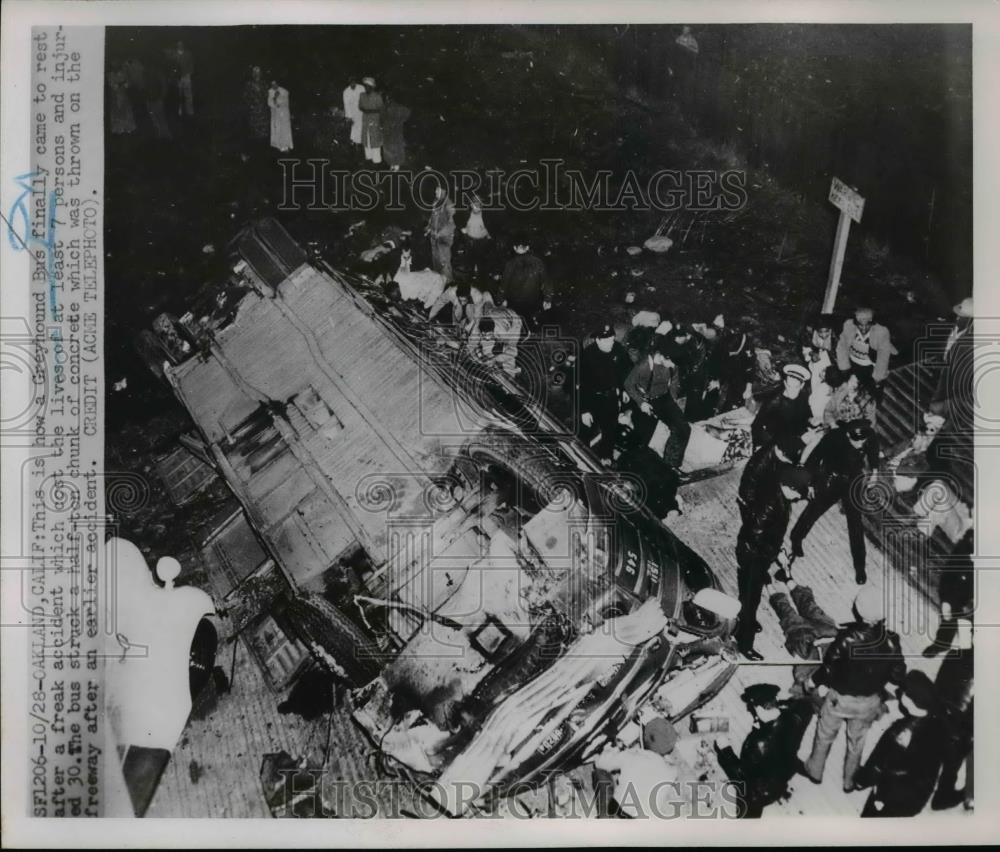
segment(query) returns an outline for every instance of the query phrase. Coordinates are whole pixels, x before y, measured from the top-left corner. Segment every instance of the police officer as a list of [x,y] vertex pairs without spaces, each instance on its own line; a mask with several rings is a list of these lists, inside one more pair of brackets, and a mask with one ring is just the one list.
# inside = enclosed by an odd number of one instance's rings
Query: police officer
[[687,325],[677,325],[666,338],[667,354],[677,367],[679,376],[679,397],[685,400],[684,416],[689,423],[704,419],[704,410],[704,399],[709,379],[707,366],[708,354],[707,344],[704,337]]
[[954,547],[950,558],[942,567],[939,578],[938,593],[940,604],[940,617],[939,626],[932,643],[922,652],[925,657],[932,657],[951,648],[956,633],[958,616],[970,619],[973,611],[975,586],[974,565],[972,558],[974,551],[974,530],[970,529]]
[[874,787],[862,812],[861,817],[908,817],[918,815],[931,797],[942,761],[943,746],[942,727],[937,711],[938,704],[934,686],[924,672],[913,670],[907,674],[900,694],[899,705],[904,717],[892,724],[882,736],[856,777],[857,787]]
[[621,388],[631,366],[631,362],[623,346],[616,340],[614,328],[607,323],[594,333],[594,341],[583,349],[580,359],[578,375],[578,396],[580,408],[580,435],[585,441],[593,437],[595,430],[600,432],[600,438],[594,449],[599,459],[605,464],[611,464],[620,427],[618,421],[620,406]]
[[[941,705],[945,737],[943,763],[937,789],[931,802],[932,810],[942,810],[950,808],[964,801],[968,807],[972,799],[974,771],[972,758],[974,709],[974,659],[972,622],[964,618],[957,620],[954,632],[954,645],[943,658],[935,682],[935,689]],[[964,789],[956,789],[958,773],[963,763],[966,765]]]
[[742,697],[753,718],[753,727],[744,740],[738,757],[727,736],[719,736],[715,742],[715,748],[721,767],[731,782],[744,784],[743,796],[744,810],[738,815],[742,818],[759,818],[765,806],[787,796],[789,782],[796,770],[796,754],[814,710],[808,698],[796,698],[778,701],[779,687],[765,682],[747,686]]
[[744,509],[743,522],[737,539],[736,556],[738,567],[738,585],[741,608],[735,633],[738,649],[746,659],[759,662],[764,657],[753,649],[753,644],[757,629],[756,614],[763,589],[769,578],[769,569],[780,553],[789,520],[791,503],[806,496],[809,486],[809,472],[803,468],[788,465],[781,469],[776,479],[765,489],[758,490],[749,504]]
[[839,501],[846,517],[856,582],[860,585],[867,581],[865,565],[866,549],[861,513],[858,503],[860,480],[868,470],[874,470],[877,464],[877,447],[869,423],[862,418],[826,433],[811,451],[806,464],[812,474],[813,495],[791,531],[790,540],[793,556],[803,556],[802,543],[817,520],[831,507]]
[[758,449],[749,459],[744,469],[739,485],[737,502],[742,516],[745,520],[746,507],[755,503],[757,493],[773,487],[779,473],[784,466],[793,466],[798,464],[805,446],[801,438],[793,435],[787,435]]
[[807,394],[802,391],[811,378],[810,370],[799,364],[787,364],[783,369],[784,382],[782,393],[764,403],[753,421],[751,429],[754,450],[784,435],[794,435],[801,436],[808,430],[811,413]]

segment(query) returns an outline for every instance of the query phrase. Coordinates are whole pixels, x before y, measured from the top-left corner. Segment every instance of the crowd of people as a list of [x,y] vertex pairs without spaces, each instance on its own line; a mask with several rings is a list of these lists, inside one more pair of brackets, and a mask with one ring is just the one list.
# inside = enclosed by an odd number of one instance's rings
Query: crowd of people
[[[673,476],[679,485],[689,476],[682,468],[693,426],[737,409],[748,415],[747,461],[739,485],[740,528],[735,542],[740,609],[735,631],[736,646],[745,662],[765,661],[753,644],[761,628],[756,616],[764,593],[778,617],[790,652],[801,659],[790,698],[751,704],[756,725],[738,754],[723,737],[717,744],[719,766],[747,789],[744,816],[759,816],[765,806],[787,795],[788,781],[797,773],[817,784],[822,781],[827,757],[841,729],[847,727],[843,790],[870,789],[863,817],[915,815],[931,803],[938,810],[972,799],[971,527],[964,530],[956,555],[964,551],[967,570],[943,575],[941,629],[925,655],[947,654],[934,683],[920,670],[906,671],[898,637],[887,626],[883,592],[867,582],[863,489],[887,463],[874,426],[894,350],[888,327],[876,323],[872,309],[862,306],[842,322],[820,315],[803,330],[799,359],[781,365],[781,384],[770,396],[753,393],[761,362],[747,334],[718,315],[709,323],[683,322],[663,311],[636,309],[623,331],[610,321],[593,330],[573,369],[578,402],[580,436],[606,467],[620,466],[632,448],[653,446],[658,429],[668,435],[656,455],[664,467],[645,472],[649,476]],[[451,266],[433,251],[434,265],[449,281],[427,313],[435,321],[449,305],[455,335],[467,342],[471,354],[517,376],[518,344],[526,332],[542,334],[556,297],[528,238],[520,234],[491,294],[486,279],[453,283]],[[809,588],[796,582],[792,572],[817,521],[837,504],[845,517],[855,582],[861,587],[854,603],[854,622],[838,628]],[[972,317],[971,299],[955,307],[956,323],[930,408],[951,413],[969,404],[957,376]],[[653,767],[674,777],[646,748],[617,750],[597,762],[606,787],[614,789],[615,779],[650,776]],[[454,235],[454,209],[442,189],[425,234],[430,241]],[[899,717],[883,733],[866,762],[861,761],[869,731],[890,702]],[[813,715],[817,727],[808,760],[800,764],[795,757]],[[955,421],[955,433],[971,432],[971,419]],[[956,786],[961,766],[965,766],[965,784]],[[793,520],[793,505],[806,504]],[[933,441],[924,455],[933,459]]]
[[[176,104],[178,122],[188,120],[195,115],[193,80],[195,65],[194,56],[181,40],[172,46],[160,52],[147,55],[144,60],[134,56],[109,69],[106,78],[109,94],[107,109],[110,131],[114,135],[131,135],[145,126],[154,138],[167,141],[174,136],[166,111],[167,99]],[[137,120],[137,115],[145,115],[145,121]]]
[[[796,773],[817,784],[822,781],[827,757],[842,727],[847,729],[843,790],[870,789],[863,817],[914,815],[930,802],[937,810],[971,801],[971,631],[956,626],[969,623],[971,587],[949,576],[942,587],[942,628],[926,655],[947,654],[936,682],[917,669],[907,672],[897,636],[886,626],[883,593],[867,581],[864,490],[889,462],[875,430],[892,356],[898,354],[888,327],[864,304],[846,318],[818,314],[803,328],[796,353],[775,372],[746,332],[719,313],[708,323],[628,301],[625,311],[594,328],[576,358],[564,357],[559,368],[573,374],[578,434],[605,467],[629,470],[634,448],[656,448],[654,461],[640,475],[681,485],[691,477],[684,463],[694,431],[715,420],[715,432],[741,433],[726,426],[726,417],[745,426],[736,454],[748,457],[739,486],[740,527],[735,542],[740,609],[734,639],[744,662],[764,662],[753,644],[761,627],[756,616],[765,593],[786,634],[788,651],[801,659],[789,699],[749,698],[755,727],[738,754],[724,737],[717,744],[717,760],[728,776],[746,786],[745,816],[759,816],[764,807],[787,795],[788,782]],[[456,207],[441,186],[424,232],[432,271],[440,276],[438,295],[419,293],[428,320],[449,322],[470,355],[515,376],[521,372],[519,346],[530,334],[544,340],[546,326],[561,334],[558,294],[526,234],[515,235],[504,266],[492,269],[477,244],[490,238],[479,204],[470,207],[464,228],[455,228]],[[813,525],[837,504],[845,518],[857,595],[853,622],[838,628],[809,588],[795,581],[793,567],[803,556]],[[954,308],[956,320],[928,417],[950,417],[952,438],[971,435],[970,396],[961,386],[962,359],[967,357],[973,304],[967,299]],[[597,772],[607,790],[626,777],[666,777],[662,757],[645,748],[616,749],[598,760]],[[390,258],[383,281],[398,280],[403,300],[414,248],[408,236],[393,237],[372,248]],[[864,762],[862,758],[869,731],[890,702],[898,714]],[[923,448],[932,473],[940,473],[953,457],[936,438]],[[808,759],[800,764],[795,756],[814,715],[816,730]],[[451,260],[456,231],[463,236],[464,268],[457,274]],[[777,373],[781,384],[768,393],[758,389],[767,372]],[[971,548],[971,527],[964,529],[961,547]],[[955,783],[964,764],[966,781],[960,790]]]
[[[955,327],[947,342],[938,385],[925,420],[938,431],[903,448],[880,448],[875,425],[895,349],[890,330],[863,304],[845,319],[816,315],[802,330],[795,356],[774,370],[745,329],[724,315],[679,318],[668,307],[627,304],[574,346],[567,347],[559,293],[527,233],[515,233],[501,262],[479,198],[471,199],[461,228],[447,186],[439,185],[421,238],[397,226],[387,227],[361,258],[363,271],[414,304],[428,322],[445,324],[469,356],[516,379],[524,371],[523,344],[529,338],[544,352],[546,371],[570,396],[572,425],[603,466],[622,469],[632,450],[654,448],[656,464],[642,475],[669,479],[675,489],[690,479],[689,445],[704,434],[724,438],[727,459],[747,458],[738,491],[740,526],[734,542],[740,606],[734,638],[744,662],[764,661],[754,646],[759,631],[758,610],[765,595],[780,622],[789,652],[800,660],[788,698],[779,701],[777,687],[749,689],[744,697],[755,724],[738,753],[724,736],[716,742],[717,759],[727,776],[745,785],[745,816],[760,816],[764,807],[786,796],[788,783],[795,773],[820,784],[832,743],[846,726],[843,790],[870,789],[862,816],[903,816],[972,801],[972,520],[954,534],[961,570],[945,572],[940,590],[941,626],[925,656],[945,655],[936,681],[905,666],[897,636],[886,626],[883,595],[867,582],[862,489],[888,463],[900,479],[910,470],[901,461],[918,450],[926,470],[955,472],[972,443],[972,395],[963,384],[971,352],[972,299],[955,306]],[[170,137],[163,104],[168,85],[175,86],[179,117],[194,115],[193,58],[180,42],[155,61],[130,60],[109,72],[111,133],[135,132],[135,95],[140,95],[156,137]],[[793,572],[816,522],[837,504],[845,517],[857,594],[853,622],[839,628]],[[341,104],[348,140],[367,164],[397,170],[407,162],[404,126],[411,113],[368,77],[348,81]],[[282,153],[293,149],[290,95],[254,66],[243,91],[247,123],[252,136]],[[900,714],[862,762],[866,737],[891,697]],[[817,725],[809,757],[801,765],[795,757],[812,716]],[[622,771],[622,760],[605,758],[599,769],[608,776]],[[427,257],[430,270],[413,270],[416,256]],[[777,388],[761,390],[761,378],[781,380]],[[955,786],[964,764],[965,786]],[[793,506],[806,504],[793,520]]]

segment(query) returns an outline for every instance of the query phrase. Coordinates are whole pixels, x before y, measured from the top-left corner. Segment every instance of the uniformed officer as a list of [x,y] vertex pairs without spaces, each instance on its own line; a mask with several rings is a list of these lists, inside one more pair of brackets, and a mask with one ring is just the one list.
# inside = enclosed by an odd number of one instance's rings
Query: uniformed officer
[[741,607],[735,634],[738,648],[742,655],[753,662],[764,659],[753,647],[756,630],[756,614],[763,589],[769,579],[769,569],[780,553],[789,520],[791,503],[806,496],[809,488],[809,473],[805,468],[786,465],[767,489],[757,490],[751,503],[744,508],[742,525],[737,539],[736,556],[738,567],[738,584]]
[[[974,659],[972,622],[964,618],[956,620],[953,646],[943,659],[935,681],[935,687],[942,710],[942,720],[945,731],[943,765],[931,806],[935,810],[943,810],[964,802],[968,809],[972,801],[974,788],[973,750],[974,718]],[[966,764],[965,783],[962,789],[955,788],[962,763]]]
[[804,449],[804,443],[799,436],[787,435],[774,442],[758,449],[747,462],[740,480],[737,501],[741,513],[741,517],[745,518],[746,507],[754,504],[758,492],[773,488],[781,469],[789,465],[798,465]]
[[623,383],[631,366],[631,362],[623,346],[616,339],[614,329],[609,323],[594,332],[594,342],[584,348],[580,358],[578,377],[578,397],[580,409],[580,436],[586,441],[593,438],[596,431],[600,433],[600,438],[594,449],[599,459],[606,464],[611,464],[620,427],[618,421]]
[[799,364],[788,364],[783,368],[784,384],[782,393],[764,403],[754,420],[751,428],[754,450],[782,436],[789,435],[801,436],[808,430],[811,413],[807,394],[802,390],[812,377],[807,368]]
[[772,684],[758,683],[746,687],[742,697],[753,717],[753,726],[744,740],[738,757],[727,735],[716,737],[715,746],[720,766],[731,781],[743,784],[743,809],[739,815],[743,818],[759,818],[765,806],[777,801],[788,795],[788,785],[796,770],[796,753],[813,714],[812,704],[808,698],[794,698],[778,701],[779,687]]
[[867,471],[874,470],[877,465],[877,447],[868,421],[859,419],[826,433],[815,446],[809,455],[806,464],[812,474],[813,495],[791,531],[790,540],[793,556],[803,556],[802,543],[814,524],[831,507],[839,501],[846,517],[856,582],[860,585],[867,581],[865,565],[866,549],[859,499],[861,479]]
[[855,777],[856,787],[874,787],[862,812],[861,817],[906,817],[918,815],[930,800],[942,762],[944,747],[943,727],[938,714],[938,701],[934,686],[926,674],[916,669],[907,673],[900,695],[899,706],[904,715],[885,731],[866,762]]

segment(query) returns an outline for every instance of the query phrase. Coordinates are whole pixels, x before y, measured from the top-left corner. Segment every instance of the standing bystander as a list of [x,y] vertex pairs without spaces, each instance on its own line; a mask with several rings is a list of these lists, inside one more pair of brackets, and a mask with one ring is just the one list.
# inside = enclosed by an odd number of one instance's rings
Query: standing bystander
[[452,262],[452,248],[455,231],[455,224],[454,220],[455,206],[449,197],[445,186],[439,184],[435,190],[435,201],[429,219],[426,231],[430,241],[432,268],[449,282],[453,279]]
[[375,79],[369,76],[362,80],[365,90],[359,97],[359,109],[362,114],[362,141],[366,160],[379,165],[382,161],[382,147],[383,143],[382,126],[382,115],[384,107],[384,102],[381,94],[377,89]]
[[190,50],[185,47],[182,41],[178,41],[170,56],[176,81],[178,98],[178,115],[194,116],[192,78],[194,70],[194,57]]
[[272,147],[283,153],[292,150],[293,144],[290,110],[290,99],[288,91],[279,85],[277,81],[272,80],[268,93],[268,104],[271,113],[270,132],[270,143]]
[[821,666],[811,678],[823,700],[811,752],[801,771],[812,783],[821,784],[829,751],[842,726],[846,723],[847,746],[843,774],[843,788],[847,793],[857,789],[855,776],[859,767],[867,733],[883,710],[882,693],[887,683],[902,684],[906,670],[898,635],[885,626],[883,592],[867,584],[858,593],[854,602],[855,621],[840,630],[826,652]]
[[887,377],[890,356],[898,352],[892,344],[889,329],[885,326],[874,322],[874,311],[868,307],[859,307],[852,318],[845,320],[837,345],[836,352],[838,366],[841,370],[854,372],[861,378],[867,376],[879,386]]
[[343,92],[343,108],[346,119],[350,122],[350,142],[355,145],[362,145],[362,138],[363,116],[359,105],[360,97],[365,91],[365,87],[360,84],[355,77],[351,77]]
[[244,86],[243,97],[247,120],[247,127],[253,140],[268,140],[270,129],[270,121],[268,105],[268,91],[263,79],[262,71],[260,66],[253,66],[249,78]]
[[540,307],[547,277],[544,262],[531,253],[530,241],[525,234],[518,234],[512,239],[515,256],[506,263],[503,273],[503,288],[507,295],[510,305],[531,324]]
[[788,526],[791,503],[804,498],[809,490],[809,473],[802,467],[785,466],[766,490],[760,489],[755,493],[752,501],[744,509],[743,520],[738,536],[736,550],[738,590],[741,607],[735,633],[738,651],[749,661],[759,661],[764,658],[753,647],[758,626],[756,615],[763,589],[768,584],[770,567],[779,556]]

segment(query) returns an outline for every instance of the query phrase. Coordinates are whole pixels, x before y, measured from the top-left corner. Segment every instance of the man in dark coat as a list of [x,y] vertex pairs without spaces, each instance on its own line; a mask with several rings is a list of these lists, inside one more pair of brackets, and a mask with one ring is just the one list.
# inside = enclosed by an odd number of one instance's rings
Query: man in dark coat
[[717,412],[722,413],[738,408],[744,404],[751,391],[756,363],[754,349],[747,333],[738,328],[720,329],[720,335],[712,352],[708,368],[710,380],[716,378],[720,385]]
[[779,688],[772,684],[760,683],[747,687],[742,697],[754,719],[753,727],[746,737],[737,756],[727,737],[716,738],[715,748],[721,767],[731,781],[742,786],[742,801],[746,807],[738,814],[742,818],[759,818],[765,806],[787,796],[789,782],[796,770],[796,754],[813,712],[812,703],[807,699],[802,698],[778,701]]
[[622,384],[631,366],[631,362],[624,348],[616,339],[613,326],[605,325],[594,333],[594,342],[583,348],[578,369],[577,393],[580,409],[579,429],[581,437],[586,441],[588,437],[593,437],[595,429],[600,432],[600,439],[594,449],[598,457],[606,464],[611,463],[620,428],[618,422]]
[[[948,809],[964,801],[971,802],[974,776],[972,759],[974,716],[974,657],[971,622],[962,619],[956,633],[956,644],[943,659],[934,685],[941,705],[944,734],[944,751],[942,769],[931,805],[934,810]],[[963,763],[966,763],[965,789],[956,789],[957,775]]]
[[773,488],[780,470],[785,466],[793,466],[798,464],[804,449],[804,444],[800,437],[787,435],[776,441],[763,446],[752,455],[744,468],[739,485],[737,502],[741,513],[741,517],[745,520],[746,507],[755,503],[757,493]]
[[829,751],[842,726],[846,722],[847,745],[844,764],[843,787],[846,793],[856,789],[855,780],[868,731],[882,712],[882,693],[887,683],[901,684],[906,670],[898,635],[885,626],[883,592],[866,585],[857,594],[854,604],[855,621],[840,630],[824,656],[822,664],[811,679],[823,699],[810,756],[802,768],[803,774],[816,784],[821,783]]
[[801,436],[808,430],[811,413],[807,394],[802,390],[812,376],[806,367],[798,364],[788,364],[783,368],[784,382],[782,393],[766,401],[758,412],[751,427],[754,450],[783,435],[794,435]]
[[743,522],[737,539],[736,556],[738,567],[738,585],[741,608],[735,633],[738,648],[742,655],[753,662],[764,659],[753,647],[757,629],[756,614],[763,589],[769,578],[769,569],[780,553],[789,520],[791,502],[805,497],[809,487],[809,473],[803,468],[786,466],[779,473],[776,481],[766,490],[758,491],[745,509]]
[[545,266],[541,259],[530,253],[530,241],[526,235],[520,234],[514,237],[513,246],[516,255],[508,261],[503,271],[502,288],[506,296],[509,306],[528,322],[532,323],[541,306],[543,293],[547,278]]
[[404,130],[403,126],[411,114],[410,109],[385,95],[385,106],[382,117],[382,128],[383,136],[382,151],[385,161],[393,171],[398,171],[400,167],[406,160],[406,150]]
[[448,196],[446,186],[438,185],[435,190],[435,201],[425,230],[430,240],[432,268],[443,276],[447,283],[453,279],[452,262],[452,248],[455,232],[455,224],[454,220],[455,206]]
[[657,343],[647,356],[634,366],[625,383],[625,389],[634,405],[633,418],[636,441],[641,444],[647,444],[655,431],[657,420],[663,421],[670,431],[663,457],[668,464],[679,470],[683,461],[691,429],[675,399],[679,379],[676,365],[670,360],[663,343]]
[[705,398],[708,382],[708,349],[706,341],[702,334],[693,331],[688,326],[678,326],[668,336],[669,346],[668,353],[679,369],[679,396],[685,399],[684,415],[687,422],[696,422],[712,415],[705,412]]
[[382,163],[382,154],[381,150],[383,142],[382,129],[382,115],[384,108],[384,103],[381,93],[377,90],[375,80],[370,77],[365,77],[362,81],[366,91],[359,96],[359,109],[362,114],[362,140],[366,159],[376,164]]
[[861,817],[908,817],[918,815],[931,797],[943,757],[943,729],[937,711],[937,701],[934,686],[925,673],[914,670],[907,674],[900,696],[900,708],[905,715],[886,730],[856,777],[857,787],[874,787],[862,812]]
[[974,550],[974,530],[969,529],[953,549],[951,557],[941,568],[938,589],[941,612],[939,626],[933,641],[923,652],[924,657],[932,657],[950,648],[956,633],[957,619],[961,617],[971,618],[975,588],[974,565],[972,558]]
[[832,429],[823,436],[809,455],[806,464],[812,474],[813,495],[791,531],[790,540],[793,555],[800,558],[803,554],[802,544],[817,520],[839,501],[846,517],[853,564],[856,582],[860,585],[867,581],[865,564],[866,548],[860,505],[861,481],[867,471],[877,468],[877,448],[868,422],[862,419],[847,424],[842,428]]
[[927,459],[934,471],[952,474],[959,485],[959,497],[971,507],[974,499],[972,488],[974,477],[972,473],[975,401],[974,381],[975,343],[973,324],[973,302],[971,296],[955,306],[956,323],[945,346],[944,360],[930,407],[931,412],[945,417],[944,425],[927,450]]

